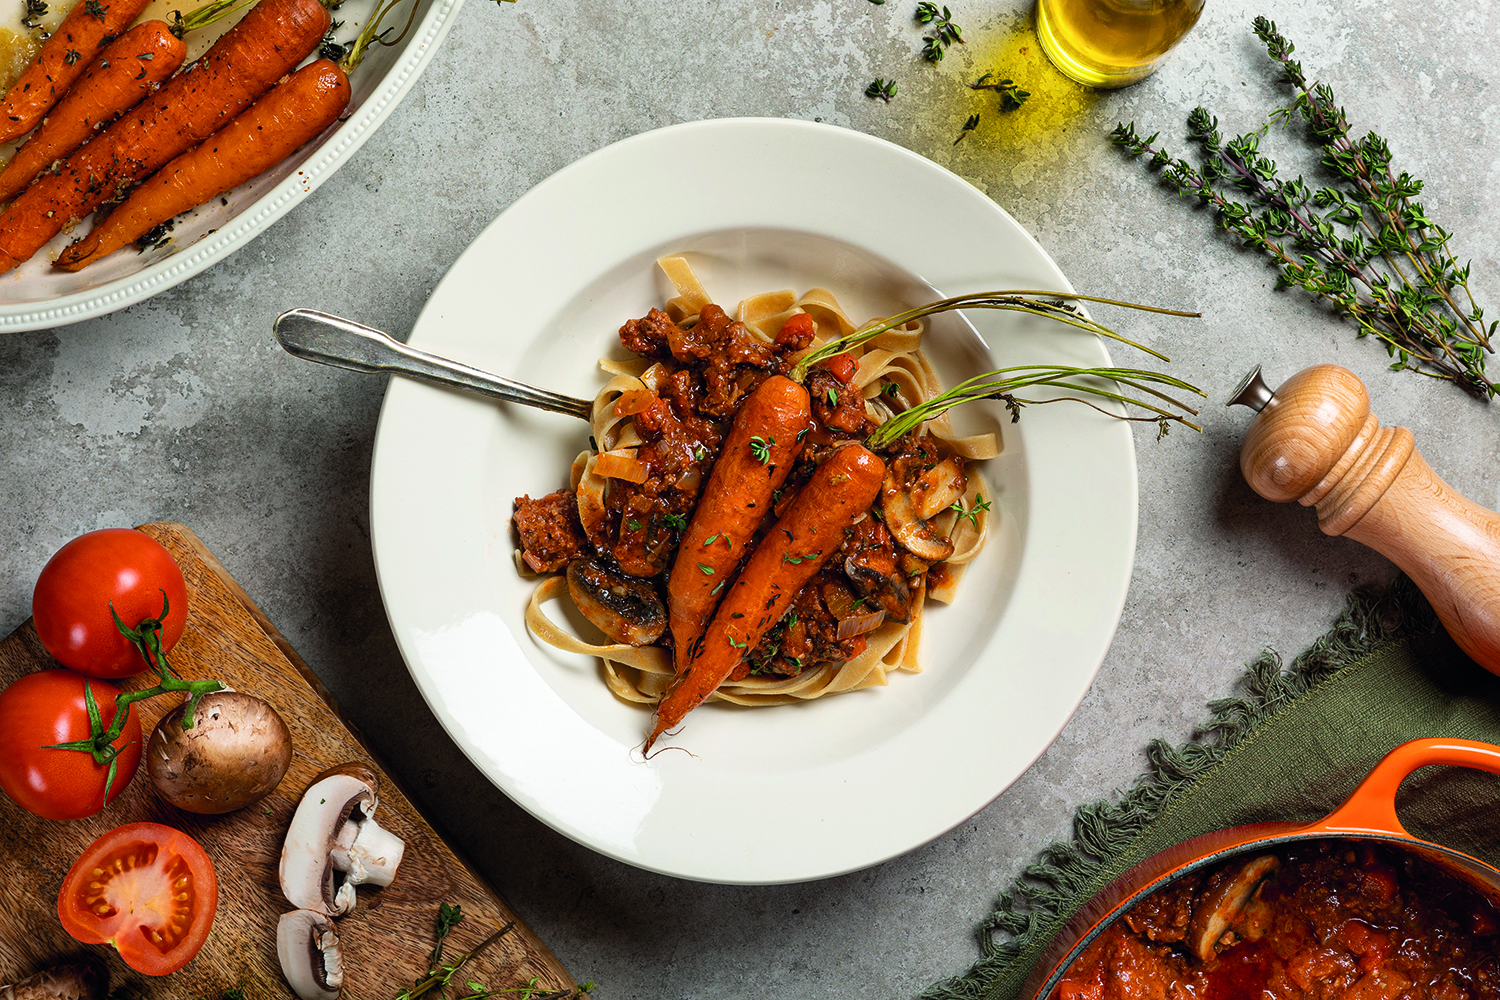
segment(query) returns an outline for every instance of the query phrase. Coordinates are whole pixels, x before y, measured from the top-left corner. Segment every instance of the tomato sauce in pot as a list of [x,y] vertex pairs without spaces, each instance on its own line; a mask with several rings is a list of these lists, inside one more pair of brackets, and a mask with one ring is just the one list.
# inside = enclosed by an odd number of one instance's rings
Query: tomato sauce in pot
[[1054,1000],[1473,1000],[1500,997],[1500,913],[1481,893],[1416,856],[1369,842],[1313,839],[1233,860],[1183,877],[1136,904],[1089,945],[1071,965],[1052,995]]

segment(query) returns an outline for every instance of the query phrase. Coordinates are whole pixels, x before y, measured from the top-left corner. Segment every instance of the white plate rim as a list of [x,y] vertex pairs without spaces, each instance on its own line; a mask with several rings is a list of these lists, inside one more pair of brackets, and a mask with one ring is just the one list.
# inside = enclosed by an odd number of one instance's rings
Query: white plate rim
[[177,253],[171,254],[137,273],[94,288],[61,296],[46,304],[31,302],[7,304],[0,301],[0,333],[40,329],[70,324],[113,312],[155,295],[187,280],[238,250],[308,196],[362,146],[411,89],[450,28],[463,0],[437,0],[382,81],[380,87],[362,102],[358,110],[311,153],[294,174],[235,215],[231,223]]
[[[547,797],[478,745],[486,738],[458,719],[463,710],[422,651],[423,628],[407,578],[424,563],[419,546],[403,535],[403,518],[418,492],[409,475],[410,443],[400,444],[402,422],[426,407],[466,406],[455,394],[396,379],[388,390],[377,431],[371,490],[372,544],[383,597],[397,642],[419,690],[454,741],[489,779],[544,823],[585,845],[631,865],[680,877],[725,883],[766,884],[820,878],[860,869],[909,851],[959,825],[1005,790],[1052,742],[1077,707],[1103,660],[1121,613],[1133,563],[1137,498],[1133,444],[1126,424],[1084,416],[1085,408],[1069,405],[1027,410],[1023,434],[1039,434],[1048,426],[1072,443],[1081,426],[1092,464],[1110,487],[1113,506],[1099,514],[1108,536],[1095,539],[1097,577],[1064,580],[1066,598],[1078,594],[1095,608],[1085,623],[1055,628],[1059,662],[1044,664],[1045,678],[1025,679],[1014,691],[1023,704],[1045,707],[1015,724],[1029,733],[1024,750],[1011,747],[994,771],[935,780],[939,797],[921,802],[923,816],[890,833],[871,834],[831,855],[788,863],[781,859],[727,862],[721,846],[666,857],[660,849],[635,850],[615,839],[600,838],[550,807]],[[740,148],[775,142],[805,143],[855,161],[878,162],[923,174],[977,219],[978,229],[1006,230],[1063,291],[1072,288],[1045,252],[1004,210],[961,178],[908,150],[876,138],[827,125],[788,119],[740,118],[687,123],[638,135],[592,153],[543,181],[506,210],[462,255],[430,298],[410,338],[411,344],[435,351],[476,345],[452,342],[456,334],[444,314],[466,260],[508,227],[514,229],[560,199],[587,197],[614,164],[673,149],[737,140]],[[983,721],[972,706],[937,723],[926,719],[911,727],[942,740],[941,725],[970,729],[957,744],[982,755],[995,747],[976,726]],[[678,764],[653,761],[641,767],[674,781]],[[1108,354],[1098,341],[1087,349],[1093,363],[1108,363]],[[941,704],[957,707],[968,690],[952,692]],[[1057,546],[1076,552],[1076,540],[1055,539]],[[837,773],[810,778],[814,781],[843,781]],[[442,435],[423,434],[439,447],[447,427]],[[924,791],[907,782],[904,792]]]

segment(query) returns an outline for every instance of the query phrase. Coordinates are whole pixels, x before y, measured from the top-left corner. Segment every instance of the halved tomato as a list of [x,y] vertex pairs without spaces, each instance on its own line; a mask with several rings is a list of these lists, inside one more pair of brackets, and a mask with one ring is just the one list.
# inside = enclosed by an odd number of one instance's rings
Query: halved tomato
[[73,865],[63,883],[57,906],[62,928],[82,943],[113,945],[128,966],[146,975],[165,975],[181,968],[197,954],[208,935],[217,906],[217,882],[213,865],[201,846],[185,833],[160,824],[142,822],[119,827],[98,838]]

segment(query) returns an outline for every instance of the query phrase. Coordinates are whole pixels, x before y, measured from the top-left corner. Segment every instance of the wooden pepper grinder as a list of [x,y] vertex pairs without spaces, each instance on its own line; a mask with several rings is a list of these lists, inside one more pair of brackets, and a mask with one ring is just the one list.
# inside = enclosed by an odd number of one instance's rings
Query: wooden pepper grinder
[[1261,378],[1258,366],[1248,374],[1229,405],[1243,404],[1259,411],[1247,431],[1240,454],[1241,470],[1253,490],[1276,503],[1296,500],[1317,510],[1320,528],[1329,535],[1346,535],[1386,555],[1418,585],[1457,644],[1484,668],[1500,675],[1500,516],[1457,493],[1435,473],[1414,446],[1413,434],[1404,427],[1382,427],[1370,410],[1367,389],[1352,371],[1325,363],[1293,375],[1272,393]]

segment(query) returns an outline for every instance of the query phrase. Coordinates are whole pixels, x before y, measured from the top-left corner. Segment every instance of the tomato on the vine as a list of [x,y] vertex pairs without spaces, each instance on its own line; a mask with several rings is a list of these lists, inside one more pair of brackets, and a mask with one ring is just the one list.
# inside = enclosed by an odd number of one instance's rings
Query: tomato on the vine
[[197,954],[207,937],[216,911],[218,886],[213,864],[201,846],[185,833],[160,824],[146,822],[123,825],[103,835],[87,848],[67,874],[58,897],[58,915],[64,929],[78,941],[91,944],[110,943],[133,970],[149,975],[164,975],[182,968]]
[[90,688],[105,730],[109,728],[116,712],[115,698],[119,691],[114,685],[63,669],[49,669],[22,676],[0,693],[0,789],[25,810],[47,819],[68,820],[94,815],[127,786],[136,771],[142,753],[142,734],[138,714],[131,711],[118,738],[111,743],[116,752],[114,780],[110,780],[108,764],[97,762],[93,754],[71,749],[54,749],[51,745],[90,739],[92,734],[84,687]]
[[135,628],[142,620],[162,618],[164,598],[168,608],[159,637],[163,652],[169,651],[181,636],[188,608],[186,587],[182,573],[170,553],[154,539],[135,529],[121,528],[87,532],[64,545],[42,569],[33,596],[33,622],[42,645],[60,664],[94,677],[113,678],[132,676],[148,666],[133,644],[120,633],[111,614],[111,606],[127,627]]

